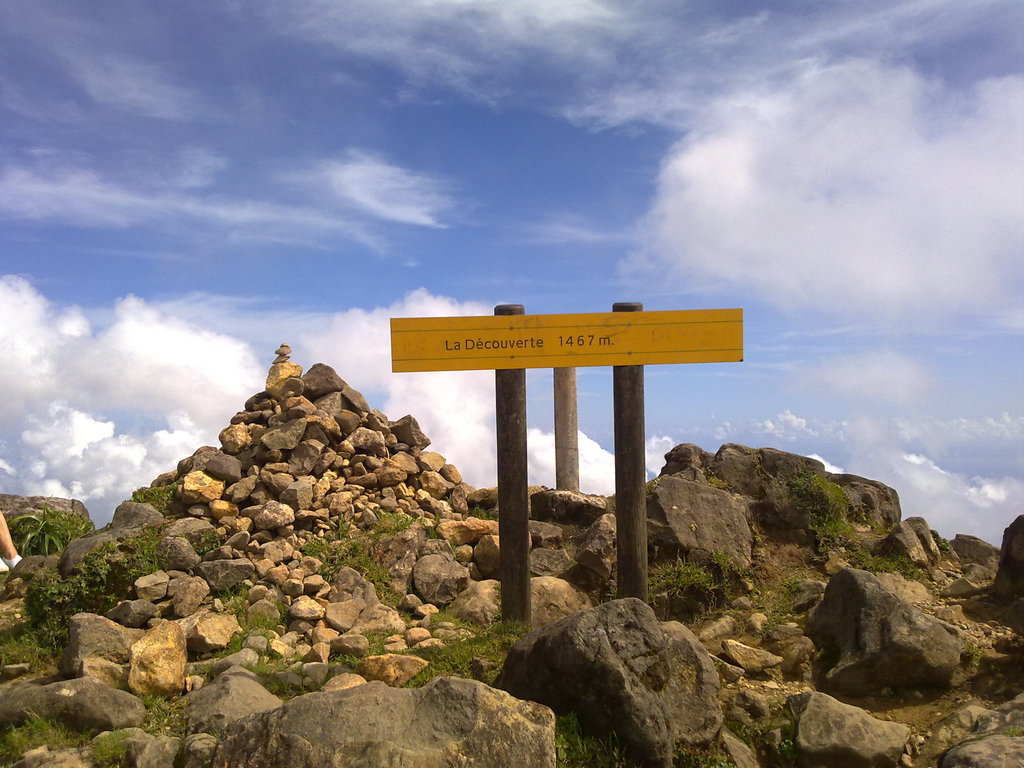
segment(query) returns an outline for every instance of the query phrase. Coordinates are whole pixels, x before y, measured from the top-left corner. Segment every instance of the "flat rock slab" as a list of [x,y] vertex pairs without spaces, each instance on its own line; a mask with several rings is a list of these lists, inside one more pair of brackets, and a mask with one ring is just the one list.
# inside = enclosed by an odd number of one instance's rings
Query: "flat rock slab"
[[549,708],[533,702],[519,700],[479,682],[458,678],[438,678],[419,689],[393,689],[377,681],[342,690],[325,691],[296,697],[278,709],[241,720],[226,729],[213,761],[213,768],[227,768],[244,765],[248,768],[316,768],[331,766],[339,768],[381,768],[386,765],[404,768],[555,768],[555,717]]
[[46,685],[34,685],[30,684],[5,688],[4,696],[0,698],[0,725],[17,725],[33,714],[54,720],[68,726],[90,732],[112,730],[139,725],[143,722],[146,712],[145,707],[137,697],[125,691],[119,690],[87,678],[80,678]]

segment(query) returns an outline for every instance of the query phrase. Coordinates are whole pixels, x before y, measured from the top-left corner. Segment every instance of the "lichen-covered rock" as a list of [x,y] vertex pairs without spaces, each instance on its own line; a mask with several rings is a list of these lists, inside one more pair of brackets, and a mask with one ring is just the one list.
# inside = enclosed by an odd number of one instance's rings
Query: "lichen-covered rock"
[[809,615],[805,630],[822,652],[821,658],[827,689],[854,696],[878,694],[883,688],[948,687],[958,667],[964,639],[957,629],[924,613],[887,590],[875,576],[865,571],[847,568],[839,571],[830,579],[821,602]]
[[812,691],[789,697],[788,705],[796,720],[795,740],[798,765],[802,768],[896,768],[910,732],[906,725],[877,719],[860,709],[840,702],[825,694]]
[[295,698],[276,711],[249,718],[227,729],[213,761],[213,768],[243,765],[252,768],[339,766],[346,768],[379,768],[389,766],[415,768],[453,768],[457,766],[489,768],[555,768],[554,717],[548,708],[529,701],[520,701],[478,682],[459,678],[437,678],[418,690],[394,689],[375,681],[351,688],[313,693]]
[[188,733],[209,732],[221,732],[229,725],[246,716],[275,709],[281,705],[282,700],[265,689],[256,675],[239,667],[235,667],[228,670],[209,683],[185,696]]
[[707,744],[717,735],[723,719],[718,699],[720,680],[710,657],[690,631],[677,622],[659,623],[652,610],[638,599],[618,599],[534,630],[511,647],[497,685],[517,697],[543,703],[559,713],[575,712],[582,727],[589,733],[604,735],[611,732],[632,757],[646,765],[670,767],[675,743]]
[[429,665],[427,661],[417,656],[401,654],[383,654],[362,658],[354,671],[368,681],[380,681],[392,687],[402,687]]

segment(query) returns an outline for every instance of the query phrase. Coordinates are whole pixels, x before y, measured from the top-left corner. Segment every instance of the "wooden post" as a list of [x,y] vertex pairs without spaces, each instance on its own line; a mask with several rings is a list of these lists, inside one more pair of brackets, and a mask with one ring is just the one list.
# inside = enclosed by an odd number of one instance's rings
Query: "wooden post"
[[554,368],[553,372],[554,376],[554,427],[555,453],[555,481],[557,490],[579,491],[578,425],[577,402],[577,381],[575,368]]
[[[647,548],[644,389],[644,371],[642,366],[613,366],[613,388],[617,553],[617,592],[619,597],[634,597],[646,601],[648,597],[648,555]],[[638,312],[643,310],[642,303],[615,303],[612,308],[614,312]]]
[[[502,619],[529,623],[531,618],[531,602],[528,558],[530,545],[527,464],[526,376],[525,369],[495,370],[497,466],[499,523]],[[523,305],[497,305],[494,310],[495,315],[523,315]]]

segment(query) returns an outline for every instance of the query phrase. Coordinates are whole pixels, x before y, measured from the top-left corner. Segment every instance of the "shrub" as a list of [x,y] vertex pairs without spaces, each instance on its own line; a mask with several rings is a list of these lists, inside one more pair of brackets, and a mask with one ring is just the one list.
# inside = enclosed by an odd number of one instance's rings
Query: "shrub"
[[810,527],[815,535],[819,548],[827,549],[843,545],[852,538],[853,529],[848,520],[849,504],[845,495],[839,486],[820,475],[809,472],[787,477],[785,483],[792,503],[797,510],[806,514],[810,522]]
[[178,484],[176,483],[171,485],[147,487],[140,488],[133,492],[130,500],[134,502],[145,503],[150,504],[163,514],[167,513],[174,501]]
[[85,556],[71,575],[64,577],[55,569],[48,569],[37,574],[28,585],[26,597],[26,611],[33,626],[39,634],[39,643],[59,653],[68,640],[68,619],[77,612],[104,614],[120,599],[128,596],[135,580],[141,576],[158,570],[155,554],[156,545],[161,535],[158,527],[150,527],[137,537],[105,543]]
[[650,573],[649,589],[652,596],[662,596],[662,605],[667,618],[691,619],[695,616],[718,607],[748,589],[746,583],[751,574],[746,570],[738,568],[726,554],[717,552],[703,562],[679,559],[673,562],[653,567]]
[[93,530],[93,523],[86,518],[74,514],[61,512],[45,507],[41,512],[14,517],[8,523],[11,535],[21,556],[36,555],[51,555],[62,551],[71,540],[85,535]]

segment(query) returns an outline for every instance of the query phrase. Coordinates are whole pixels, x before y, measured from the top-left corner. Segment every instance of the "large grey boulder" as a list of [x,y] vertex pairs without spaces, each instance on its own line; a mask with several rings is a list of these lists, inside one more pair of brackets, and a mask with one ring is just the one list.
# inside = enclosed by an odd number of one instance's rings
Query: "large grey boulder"
[[753,538],[747,519],[747,505],[734,494],[707,485],[673,476],[660,478],[647,497],[648,537],[649,545],[657,551],[660,557],[673,558],[699,552],[724,554],[740,568],[750,565]]
[[1020,515],[1005,529],[1002,544],[995,583],[996,592],[1006,597],[1024,597],[1024,515]]
[[163,515],[151,504],[139,502],[125,501],[118,505],[115,509],[109,528],[113,530],[140,528],[145,526],[160,525],[164,520]]
[[80,500],[45,496],[23,496],[8,494],[0,494],[0,512],[8,518],[12,518],[25,514],[36,514],[48,509],[67,514],[80,516],[86,519],[91,519],[87,509]]
[[607,512],[607,499],[601,496],[583,494],[575,491],[565,490],[542,490],[531,494],[530,499],[531,519],[546,522],[585,527],[590,525]]
[[90,660],[97,660],[114,665],[124,665],[130,662],[132,644],[143,636],[143,630],[130,629],[105,617],[89,613],[79,613],[72,616],[69,621],[69,641],[63,652],[59,665],[60,672],[65,676],[80,677],[87,674]]
[[555,768],[555,717],[547,707],[528,701],[521,701],[478,682],[459,678],[438,678],[419,689],[395,689],[377,681],[352,688],[307,694],[297,697],[276,710],[244,719],[226,728],[213,762],[213,768],[226,768],[243,765],[249,768],[319,768],[329,766],[339,768],[457,768]]
[[823,693],[810,691],[790,697],[787,703],[794,716],[796,724],[795,742],[797,753],[797,765],[801,768],[896,768],[911,730],[903,724],[876,719],[861,709],[842,703]]
[[647,766],[670,767],[675,743],[706,744],[716,736],[723,721],[718,701],[719,677],[710,656],[686,627],[676,622],[659,623],[652,609],[635,598],[612,601],[536,629],[517,642],[509,651],[497,685],[518,697],[543,703],[559,713],[575,712],[585,731],[603,736],[613,732],[632,757]]
[[28,684],[6,687],[0,701],[0,726],[17,725],[35,714],[83,731],[113,730],[142,724],[146,714],[145,705],[135,696],[86,677],[43,685]]
[[885,689],[949,687],[958,668],[963,639],[959,630],[924,613],[887,590],[875,576],[865,571],[848,568],[838,572],[830,579],[821,602],[808,616],[805,631],[821,652],[819,660],[825,674],[822,688],[854,696],[874,695]]
[[945,753],[940,764],[941,768],[1019,768],[1024,762],[1024,693],[993,710],[986,710],[978,713],[974,729],[964,740]]
[[184,697],[186,704],[187,729],[189,733],[210,732],[220,732],[236,721],[253,714],[266,712],[277,708],[282,704],[282,700],[268,691],[254,674],[240,667],[234,667],[224,672],[213,681]]
[[950,542],[951,547],[958,557],[962,565],[973,564],[980,565],[993,572],[997,572],[1000,553],[999,548],[975,536],[963,534],[957,534]]
[[214,560],[203,562],[194,567],[194,571],[198,576],[205,580],[213,592],[223,592],[229,590],[254,576],[255,568],[252,562],[245,558],[227,560]]
[[892,526],[901,520],[902,512],[898,495],[894,489],[880,482],[849,474],[828,474],[827,478],[841,488],[848,501],[851,512],[875,526],[886,527]]
[[418,560],[412,570],[412,578],[416,591],[426,602],[440,606],[451,602],[469,583],[469,570],[451,557],[440,554],[428,554]]

